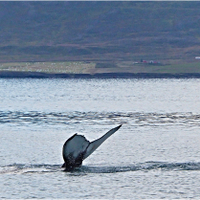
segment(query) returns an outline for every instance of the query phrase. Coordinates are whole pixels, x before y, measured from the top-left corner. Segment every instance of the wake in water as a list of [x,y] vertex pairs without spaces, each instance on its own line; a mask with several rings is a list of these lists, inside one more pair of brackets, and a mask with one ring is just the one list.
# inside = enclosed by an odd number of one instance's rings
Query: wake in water
[[[116,173],[123,172],[140,171],[161,170],[169,171],[172,170],[180,171],[183,170],[200,170],[200,162],[194,162],[178,163],[156,162],[151,162],[139,163],[137,164],[125,166],[88,166],[84,165],[69,172],[67,172],[71,174],[76,173]],[[17,174],[36,173],[41,174],[45,173],[49,173],[64,172],[64,171],[61,167],[61,165],[36,164],[35,165],[17,164],[11,164],[13,165],[1,166],[0,169],[0,175],[7,174]]]
[[83,166],[79,169],[81,172],[96,173],[111,173],[122,172],[139,171],[146,170],[144,171],[155,170],[159,170],[157,169],[166,170],[200,170],[200,162],[198,163],[189,162],[187,163],[174,163],[156,162],[144,162],[146,163],[141,163],[133,165],[125,166],[121,166],[103,167],[91,167]]
[[60,165],[56,165],[40,164],[29,164],[31,165],[25,164],[16,164],[16,163],[14,164],[3,166],[0,167],[0,174],[16,174],[33,173],[42,173],[55,172],[60,171]]

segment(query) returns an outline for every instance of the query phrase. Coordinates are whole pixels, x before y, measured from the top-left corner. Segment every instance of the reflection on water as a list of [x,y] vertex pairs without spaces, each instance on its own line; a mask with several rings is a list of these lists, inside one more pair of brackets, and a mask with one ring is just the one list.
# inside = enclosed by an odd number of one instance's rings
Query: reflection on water
[[76,111],[87,112],[124,112],[162,113],[187,112],[200,113],[200,94],[199,96],[200,79],[147,79],[143,80],[131,79],[83,79],[78,80],[52,79],[47,79],[43,80],[39,79],[12,79],[10,80],[0,79],[0,111],[19,111],[28,112],[32,111],[49,112],[72,112]]

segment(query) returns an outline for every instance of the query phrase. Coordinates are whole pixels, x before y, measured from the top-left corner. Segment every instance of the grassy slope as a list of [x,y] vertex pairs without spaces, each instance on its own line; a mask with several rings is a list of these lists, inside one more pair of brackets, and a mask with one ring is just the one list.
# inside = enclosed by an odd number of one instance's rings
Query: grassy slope
[[58,61],[65,60],[76,61],[90,61],[94,62],[101,61],[119,62],[124,61],[134,61],[142,59],[154,59],[173,64],[176,63],[193,62],[195,56],[199,56],[200,46],[200,21],[198,17],[200,6],[200,2],[4,2],[0,2],[0,28],[1,41],[0,46],[0,62],[13,61]]
[[[200,48],[200,22],[199,17],[200,2],[4,2],[0,2],[0,42],[0,71],[15,71],[57,73],[87,73],[91,74],[100,73],[122,72],[137,73],[200,73],[200,62],[194,59],[195,56],[199,56]],[[163,65],[133,64],[134,61],[138,61],[141,59],[161,61]],[[108,67],[104,66],[97,63],[109,63]]]
[[32,62],[10,63],[1,63],[0,66],[0,71],[13,72],[11,71],[24,72],[34,72],[55,73],[78,74],[85,74],[108,73],[168,73],[172,74],[193,73],[200,73],[200,62],[191,63],[185,64],[163,65],[136,64],[133,64],[133,62],[129,62],[125,61],[127,62],[121,62],[115,63],[115,67],[96,67],[96,63],[92,62],[88,63],[84,62]]

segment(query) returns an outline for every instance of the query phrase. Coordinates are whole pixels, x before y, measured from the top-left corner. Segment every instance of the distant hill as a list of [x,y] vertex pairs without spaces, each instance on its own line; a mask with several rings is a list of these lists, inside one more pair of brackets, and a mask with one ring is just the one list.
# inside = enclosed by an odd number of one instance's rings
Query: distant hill
[[165,62],[171,61],[176,62],[193,61],[195,56],[200,56],[200,2],[193,1],[185,2],[162,2],[110,1],[79,1],[75,2],[71,1],[38,1],[16,1],[12,2],[8,1],[0,1],[0,61],[28,61],[75,60],[96,61],[119,61],[147,59],[153,59]]

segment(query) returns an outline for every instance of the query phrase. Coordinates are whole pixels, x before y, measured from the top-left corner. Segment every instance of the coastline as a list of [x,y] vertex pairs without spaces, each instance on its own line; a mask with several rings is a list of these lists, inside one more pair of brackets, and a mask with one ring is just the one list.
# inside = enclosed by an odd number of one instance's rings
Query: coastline
[[99,78],[103,79],[116,78],[127,78],[131,79],[132,78],[141,79],[160,78],[179,78],[177,79],[184,78],[200,78],[200,73],[126,73],[128,72],[122,73],[124,72],[116,73],[107,73],[83,74],[63,73],[55,73],[35,72],[25,72],[7,71],[0,71],[0,78],[8,79],[17,78],[34,78],[38,79],[49,78],[59,78],[72,79],[72,78],[79,79],[84,79]]

